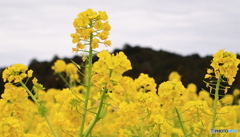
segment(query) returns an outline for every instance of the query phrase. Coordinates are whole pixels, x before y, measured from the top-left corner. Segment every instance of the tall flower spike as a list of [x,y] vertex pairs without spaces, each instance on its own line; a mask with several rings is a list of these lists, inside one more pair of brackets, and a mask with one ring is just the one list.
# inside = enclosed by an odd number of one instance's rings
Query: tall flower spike
[[[108,40],[109,31],[111,30],[111,26],[109,24],[107,20],[108,18],[107,13],[104,11],[100,11],[96,12],[91,9],[87,9],[86,11],[79,13],[76,19],[74,20],[73,24],[74,28],[75,26],[76,32],[70,35],[72,38],[72,43],[77,43],[76,47],[71,49],[74,51],[72,52],[77,52],[83,49],[85,45],[90,45],[93,49],[98,48],[100,43],[105,45],[106,46],[110,46],[112,41]],[[89,40],[92,39],[94,40]]]
[[223,49],[221,50],[220,50],[216,53],[213,55],[213,59],[211,63],[212,68],[213,66],[213,70],[211,69],[207,69],[207,75],[206,73],[205,78],[211,78],[212,73],[214,73],[216,78],[220,78],[218,77],[222,76],[226,78],[229,85],[232,85],[235,79],[234,78],[236,75],[238,70],[238,66],[240,62],[239,58],[238,60],[235,54],[231,52],[227,52]]

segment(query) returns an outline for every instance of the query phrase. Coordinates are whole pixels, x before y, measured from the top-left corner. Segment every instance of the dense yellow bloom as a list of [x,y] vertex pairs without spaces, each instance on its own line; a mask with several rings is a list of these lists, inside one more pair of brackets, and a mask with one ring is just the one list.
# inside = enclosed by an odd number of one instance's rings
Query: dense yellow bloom
[[163,105],[167,107],[174,107],[180,105],[184,102],[185,102],[187,98],[186,98],[183,96],[182,96],[186,91],[185,87],[182,84],[182,82],[177,80],[178,79],[174,79],[171,81],[164,82],[159,85],[158,92],[159,97],[162,104]]
[[235,128],[236,130],[237,126],[237,123],[239,115],[234,107],[235,106],[222,106],[224,107],[220,108],[218,114],[219,112],[218,118],[216,122],[217,126],[220,127],[224,127],[228,129],[233,129]]
[[222,76],[226,78],[228,82],[229,86],[230,84],[231,86],[235,79],[234,78],[236,75],[238,70],[238,66],[240,62],[239,58],[238,60],[236,55],[237,54],[235,54],[231,52],[227,52],[223,49],[221,50],[220,50],[216,53],[213,55],[213,59],[211,65],[212,66],[214,70],[210,69],[207,70],[207,74],[206,74],[205,78],[211,78],[212,73],[214,72],[216,78],[218,78]]
[[71,49],[74,51],[72,52],[77,52],[82,49],[84,49],[84,45],[87,44],[91,46],[94,49],[99,47],[99,43],[103,43],[105,45],[110,46],[111,44],[111,42],[107,40],[111,27],[107,21],[108,17],[105,11],[102,11],[96,12],[91,9],[87,9],[86,11],[79,13],[77,18],[74,20],[73,25],[75,27],[76,31],[77,32],[70,35],[72,38],[72,43],[78,43],[76,47]]
[[[110,54],[108,51],[104,50],[97,54],[97,55],[99,58],[99,60],[93,64],[93,71],[100,73],[100,72],[104,73],[108,73],[111,71],[109,70],[116,72],[122,73],[132,68],[131,65],[130,61],[127,59],[126,55],[122,52],[117,53],[116,56]],[[114,77],[113,75],[112,77]]]
[[23,87],[18,87],[14,85],[11,83],[6,83],[4,93],[1,95],[2,99],[0,99],[0,112],[1,110],[0,117],[0,135],[6,137],[20,136],[24,137],[25,136],[25,132],[28,128],[29,130],[33,127],[30,127],[28,123],[29,123],[33,120],[31,116],[35,110],[35,109],[31,107],[34,106],[35,107],[33,102],[28,99],[28,95],[26,91]]
[[[5,83],[6,81],[10,82],[14,81],[14,83],[20,82],[21,81],[26,77],[31,77],[32,75],[33,70],[32,72],[32,70],[28,70],[28,67],[22,64],[15,64],[11,66],[4,70],[2,74],[3,80]],[[26,74],[27,69],[28,71]]]
[[136,103],[132,102],[128,102],[130,103],[123,101],[125,102],[121,102],[117,111],[116,112],[119,116],[116,121],[119,122],[119,124],[118,122],[120,128],[127,129],[127,127],[135,127],[133,126],[139,127],[141,122],[139,119],[141,118],[139,114],[137,113],[139,113],[139,109],[142,109],[138,107]]
[[23,99],[27,99],[28,95],[24,88],[22,87],[17,87],[13,85],[10,83],[6,83],[5,86],[5,90],[3,94],[1,96],[2,98],[10,101],[15,101],[19,99],[21,100]]
[[54,67],[53,65],[52,68],[56,74],[57,73],[64,72],[66,68],[66,63],[62,60],[58,60],[54,63]]
[[108,51],[104,50],[100,52],[96,55],[99,57],[99,60],[93,64],[93,68],[92,69],[94,72],[94,74],[92,78],[92,81],[97,88],[100,89],[105,86],[107,87],[109,91],[121,91],[121,86],[119,86],[119,83],[118,83],[122,77],[122,74],[126,71],[132,68],[130,62],[127,58],[125,54],[122,52],[117,53],[114,57],[113,53],[112,56]]
[[[74,26],[77,27],[87,27],[88,24],[89,26],[90,21],[93,19],[97,18],[99,16],[96,12],[91,9],[87,9],[87,10],[82,12],[78,14],[78,18],[75,19],[73,23]],[[102,12],[101,14],[103,14]]]
[[211,116],[207,114],[211,114],[211,109],[206,101],[203,101],[200,100],[196,101],[187,101],[181,108],[182,113],[183,111],[182,115],[181,113],[182,121],[187,121],[185,122],[184,123],[184,127],[185,125],[186,129],[194,129],[195,132],[192,132],[197,134],[207,136],[204,134],[209,134],[209,131],[211,123],[210,124],[209,120]]
[[21,121],[18,119],[14,117],[4,117],[6,118],[1,118],[0,129],[0,133],[2,137],[24,137],[24,128],[23,121]]
[[151,92],[156,93],[156,86],[157,86],[154,79],[149,77],[148,74],[144,74],[142,72],[138,78],[134,80],[134,83],[136,87],[137,91],[142,92]]

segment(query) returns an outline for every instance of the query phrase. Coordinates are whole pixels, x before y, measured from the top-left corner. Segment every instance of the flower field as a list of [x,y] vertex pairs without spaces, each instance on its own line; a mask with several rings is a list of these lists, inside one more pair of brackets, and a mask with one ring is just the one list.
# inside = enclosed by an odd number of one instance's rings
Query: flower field
[[[76,47],[72,48],[73,52],[80,53],[85,64],[80,66],[77,62],[66,63],[62,60],[57,60],[52,67],[56,75],[64,81],[67,86],[63,89],[51,89],[45,90],[43,85],[38,82],[37,78],[31,76],[35,70],[29,70],[28,67],[22,64],[15,64],[5,69],[2,76],[5,83],[5,88],[0,100],[0,136],[3,137],[209,137],[213,136],[218,137],[240,137],[240,98],[238,104],[232,105],[234,100],[240,95],[240,89],[234,89],[233,95],[227,93],[235,79],[240,61],[234,53],[225,51],[224,49],[217,51],[213,56],[212,62],[206,70],[205,78],[201,78],[207,85],[197,94],[197,86],[191,82],[185,88],[181,81],[181,76],[176,72],[171,73],[168,80],[158,85],[156,84],[154,79],[145,74],[141,73],[137,79],[126,76],[122,74],[132,68],[131,63],[122,51],[114,55],[105,50],[97,53],[93,50],[101,46],[111,46],[111,41],[107,39],[110,34],[111,27],[108,21],[107,13],[103,11],[94,12],[91,8],[87,10],[79,13],[73,23],[76,32],[70,35]],[[99,60],[94,63],[91,61],[95,54]],[[29,82],[33,83],[32,88],[25,85]],[[220,91],[226,94],[220,99]],[[210,97],[212,94],[214,98]]]

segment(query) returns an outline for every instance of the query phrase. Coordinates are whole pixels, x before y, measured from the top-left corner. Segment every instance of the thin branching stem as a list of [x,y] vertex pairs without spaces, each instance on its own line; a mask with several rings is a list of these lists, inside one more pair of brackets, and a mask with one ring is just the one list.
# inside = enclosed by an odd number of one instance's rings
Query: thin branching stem
[[87,137],[92,130],[95,125],[100,119],[100,115],[102,111],[103,107],[105,103],[104,103],[106,95],[106,93],[107,89],[105,87],[103,91],[101,91],[101,95],[100,102],[98,109],[94,117],[87,128],[84,132],[84,134],[83,132],[84,137]]
[[[219,89],[222,75],[221,77],[221,74],[217,80],[216,88],[215,91],[214,102],[214,106],[212,120],[212,129],[216,128],[215,127],[215,123],[217,119],[217,111],[219,96]],[[214,135],[216,134],[212,134],[212,137],[216,136]]]
[[[84,107],[83,112],[83,116],[81,122],[79,136],[82,137],[83,135],[84,128],[87,112],[89,110],[87,110],[89,99],[90,92],[91,88],[91,84],[92,68],[92,62],[93,50],[91,46],[91,44],[93,39],[93,35],[91,32],[90,36],[89,51],[88,62],[87,66],[88,64],[86,79],[85,84],[86,82],[87,87],[85,95]],[[90,22],[90,27],[92,27],[92,22]]]
[[[31,97],[38,107],[40,106],[40,104],[32,93],[21,80],[20,83],[22,86],[27,92]],[[46,116],[44,116],[44,117],[52,132],[54,136],[54,137],[58,137],[57,133],[54,129],[48,117]]]
[[175,108],[176,114],[177,112],[178,119],[180,123],[181,128],[183,132],[184,136],[187,136],[186,131],[183,125],[183,122],[182,122],[180,113],[179,113],[177,108]]

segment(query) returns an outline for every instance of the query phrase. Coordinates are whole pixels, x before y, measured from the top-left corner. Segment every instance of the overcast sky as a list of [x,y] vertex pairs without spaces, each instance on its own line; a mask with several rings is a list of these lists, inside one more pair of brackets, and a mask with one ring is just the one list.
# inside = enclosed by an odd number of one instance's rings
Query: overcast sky
[[113,44],[111,48],[106,48],[111,51],[116,48],[121,48],[127,43],[133,46],[138,45],[152,48],[156,50],[164,50],[184,55],[189,55],[197,52],[200,56],[210,55],[224,48],[235,53],[240,53],[240,0],[201,0],[196,1],[192,0],[170,0],[166,1],[160,0],[0,0],[0,67],[5,67],[17,63],[22,63],[26,65],[34,58],[40,61],[50,61],[55,54],[61,57],[71,57],[75,55],[71,50],[75,45],[71,43],[70,34],[75,32],[72,22],[79,12],[84,11],[90,7],[96,11],[106,11],[109,17],[109,21],[112,28],[110,38]]

